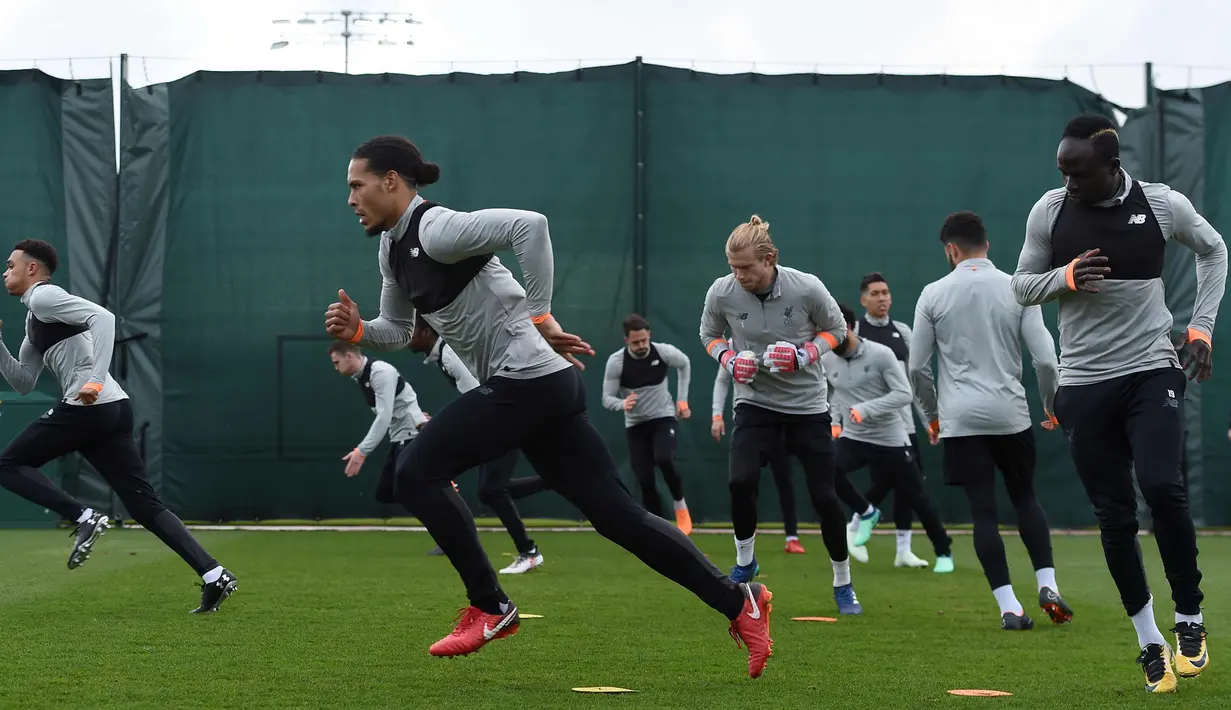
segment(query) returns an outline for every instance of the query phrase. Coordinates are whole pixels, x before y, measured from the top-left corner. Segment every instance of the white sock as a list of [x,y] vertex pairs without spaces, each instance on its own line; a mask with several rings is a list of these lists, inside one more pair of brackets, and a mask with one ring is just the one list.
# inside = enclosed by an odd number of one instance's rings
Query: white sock
[[794,541],[798,541],[798,536],[786,536],[786,540],[787,542]]
[[912,530],[896,530],[897,542],[897,554],[900,555],[911,552],[911,542]]
[[848,530],[852,532],[857,532],[859,528],[860,520],[860,515],[857,513],[852,516],[851,522],[848,525]]
[[220,565],[213,568],[202,575],[203,581],[207,584],[211,584],[217,581],[222,576],[223,569]]
[[1059,592],[1055,577],[1055,569],[1051,567],[1037,569],[1035,572],[1038,589],[1040,592],[1045,586],[1058,594]]
[[1177,624],[1182,623],[1203,624],[1203,615],[1199,613],[1195,615],[1187,615],[1176,613],[1175,616],[1175,620]]
[[685,501],[682,497],[681,499],[674,501],[674,508],[676,511],[683,510],[687,510],[687,506]]
[[1138,636],[1139,644],[1142,649],[1152,643],[1157,643],[1166,647],[1166,641],[1158,627],[1153,615],[1152,595],[1146,605],[1138,612],[1130,617]]
[[92,508],[86,508],[75,522],[82,523],[88,520],[92,516],[94,512]]
[[862,513],[862,517],[867,517],[872,515],[876,508],[871,504],[869,504],[868,508]]
[[831,560],[834,574],[834,578],[833,587],[839,587],[851,584],[850,561],[849,556],[846,560],[838,561]]
[[1008,613],[1020,615],[1024,613],[1023,607],[1018,600],[1015,595],[1011,585],[1006,585],[993,590],[993,594],[999,606],[1001,615]]
[[742,541],[738,539],[735,540],[737,551],[737,565],[742,566],[746,566],[752,563],[754,558],[754,554],[755,534],[751,538]]

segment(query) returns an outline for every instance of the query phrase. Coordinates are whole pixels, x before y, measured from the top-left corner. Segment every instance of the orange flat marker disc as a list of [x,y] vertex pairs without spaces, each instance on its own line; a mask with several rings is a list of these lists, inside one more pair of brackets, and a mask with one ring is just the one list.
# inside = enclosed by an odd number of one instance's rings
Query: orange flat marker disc
[[837,618],[813,616],[803,616],[799,617],[792,617],[792,620],[797,621],[820,622],[837,622]]
[[1003,691],[980,689],[955,689],[947,691],[949,694],[959,696],[993,697],[1010,696],[1013,694]]

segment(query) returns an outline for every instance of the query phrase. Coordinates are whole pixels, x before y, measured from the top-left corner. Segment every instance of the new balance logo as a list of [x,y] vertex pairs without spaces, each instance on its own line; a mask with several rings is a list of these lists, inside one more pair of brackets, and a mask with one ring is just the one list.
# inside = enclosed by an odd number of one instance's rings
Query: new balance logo
[[1128,224],[1138,225],[1146,223],[1146,214],[1133,214],[1129,216]]
[[412,247],[414,248],[411,248],[409,253],[412,257],[416,257],[420,254],[420,249],[417,247]]

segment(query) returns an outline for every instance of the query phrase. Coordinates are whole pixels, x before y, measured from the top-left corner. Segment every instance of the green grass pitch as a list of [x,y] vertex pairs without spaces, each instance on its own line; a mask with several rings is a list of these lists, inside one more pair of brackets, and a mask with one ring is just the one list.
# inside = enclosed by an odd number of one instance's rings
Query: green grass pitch
[[[1211,667],[1202,678],[1181,681],[1178,697],[1149,697],[1135,662],[1136,640],[1104,565],[1098,537],[1053,537],[1060,590],[1077,613],[1073,624],[1054,627],[1037,607],[1033,574],[1016,534],[1004,534],[1017,594],[1037,623],[1033,632],[999,631],[996,607],[966,535],[955,535],[955,574],[893,568],[893,533],[872,539],[870,564],[853,563],[854,584],[866,614],[832,623],[793,622],[792,616],[835,616],[829,563],[818,535],[804,535],[807,555],[785,556],[781,534],[763,534],[757,542],[763,580],[774,593],[772,627],[776,651],[762,679],[747,678],[745,654],[729,639],[726,620],[595,533],[532,533],[547,559],[540,571],[501,580],[521,611],[544,617],[523,620],[520,633],[458,660],[432,659],[426,648],[449,630],[465,597],[447,560],[424,555],[432,541],[421,532],[346,532],[202,531],[199,539],[240,578],[240,590],[213,616],[188,615],[199,599],[195,576],[148,532],[122,528],[102,537],[91,559],[78,571],[65,568],[70,541],[64,530],[0,531],[0,613],[5,641],[0,648],[0,708],[468,708],[861,708],[1062,708],[1231,708],[1231,643],[1231,537],[1200,537]],[[1153,538],[1142,537],[1159,624],[1171,641],[1172,607]],[[734,562],[730,535],[694,534],[697,542],[724,571]],[[495,566],[507,564],[512,547],[505,533],[482,534]],[[639,691],[628,695],[584,695],[569,691],[576,686],[619,686]],[[948,689],[997,689],[1013,695],[994,698],[954,697]],[[916,534],[915,552],[931,560],[926,538]]]

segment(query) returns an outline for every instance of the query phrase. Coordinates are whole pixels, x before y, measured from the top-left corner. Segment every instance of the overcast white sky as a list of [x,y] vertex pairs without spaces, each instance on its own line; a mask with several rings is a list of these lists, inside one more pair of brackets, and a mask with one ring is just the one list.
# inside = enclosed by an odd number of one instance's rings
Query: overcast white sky
[[455,69],[487,73],[513,70],[554,71],[585,65],[621,63],[641,54],[647,61],[721,72],[821,72],[976,73],[1068,77],[1124,106],[1143,104],[1143,63],[1155,61],[1157,83],[1167,89],[1231,81],[1231,0],[1118,0],[1114,3],[1073,0],[739,0],[101,0],[0,0],[0,70],[36,66],[59,77],[107,76],[119,63],[89,58],[131,54],[131,81],[139,85],[176,79],[198,69],[231,70],[344,69],[341,42],[270,51],[275,18],[300,19],[306,11],[342,10],[412,13],[422,24],[412,26],[414,47],[387,48],[372,42],[352,42],[350,72],[437,73]]

